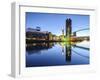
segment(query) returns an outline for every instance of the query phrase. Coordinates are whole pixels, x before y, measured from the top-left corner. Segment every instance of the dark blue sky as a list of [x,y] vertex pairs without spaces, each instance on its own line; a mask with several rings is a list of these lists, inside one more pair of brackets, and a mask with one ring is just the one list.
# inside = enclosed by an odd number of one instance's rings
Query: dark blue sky
[[[38,13],[30,12],[26,12],[26,28],[36,28],[36,26],[37,26],[41,27],[41,31],[48,31],[54,33],[52,34],[61,35],[62,33],[62,28],[65,28],[65,21],[67,18],[71,18],[72,20],[72,32],[77,30],[85,28],[89,28],[89,15],[80,15],[76,14],[78,15],[74,14],[55,14],[51,13],[53,14],[49,13]],[[80,32],[79,35],[89,35],[89,31],[83,31],[85,32]]]

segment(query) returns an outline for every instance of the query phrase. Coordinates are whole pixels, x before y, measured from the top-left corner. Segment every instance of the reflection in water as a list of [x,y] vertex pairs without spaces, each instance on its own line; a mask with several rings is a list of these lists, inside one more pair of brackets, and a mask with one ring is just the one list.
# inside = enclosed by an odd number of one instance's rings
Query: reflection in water
[[54,45],[54,43],[47,43],[43,42],[45,43],[37,43],[27,44],[26,47],[26,52],[27,50],[29,54],[33,54],[37,52],[37,53],[41,51],[42,50],[47,50],[53,47]]
[[[33,43],[33,44],[27,44],[26,50],[28,51],[29,54],[34,54],[35,53],[41,52],[41,50],[47,50],[51,48],[54,46],[54,44],[56,44],[56,43]],[[66,59],[66,61],[70,62],[71,61],[71,43],[69,42],[67,44],[62,43],[63,45],[60,44],[62,46],[62,53],[65,53],[65,59]],[[64,49],[64,47],[66,48]],[[65,46],[64,45],[65,45]],[[65,50],[65,51],[64,51]]]
[[71,43],[69,41],[68,43],[65,47],[66,53],[66,61],[71,62]]
[[[26,47],[26,67],[42,66],[48,66],[63,65],[67,65],[71,64],[69,65],[80,64],[89,64],[89,50],[88,52],[87,48],[80,46],[82,45],[76,45],[79,43],[64,42],[44,42],[42,43],[35,43],[27,44]],[[87,56],[88,58],[88,59],[86,58]],[[38,54],[40,55],[37,55]]]
[[[62,47],[62,53],[64,54],[65,52],[65,58],[66,62],[69,62],[70,64],[71,60],[71,51],[72,53],[71,48],[71,42],[66,42],[68,43],[65,42],[61,42],[63,43],[59,43]],[[64,48],[65,48],[65,49],[64,50]]]

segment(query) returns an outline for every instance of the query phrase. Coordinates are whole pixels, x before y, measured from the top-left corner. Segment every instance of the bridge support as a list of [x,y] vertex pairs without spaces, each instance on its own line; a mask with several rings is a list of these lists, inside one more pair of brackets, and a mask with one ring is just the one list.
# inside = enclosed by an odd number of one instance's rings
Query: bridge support
[[76,36],[76,32],[73,32],[73,36]]

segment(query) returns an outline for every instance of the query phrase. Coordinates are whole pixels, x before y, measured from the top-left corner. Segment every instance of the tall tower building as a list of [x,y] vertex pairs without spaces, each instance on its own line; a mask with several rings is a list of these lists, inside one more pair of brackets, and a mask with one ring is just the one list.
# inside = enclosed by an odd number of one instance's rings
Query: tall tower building
[[69,38],[71,37],[72,29],[72,21],[69,17],[66,21],[66,37]]
[[64,35],[64,28],[62,28],[62,35]]

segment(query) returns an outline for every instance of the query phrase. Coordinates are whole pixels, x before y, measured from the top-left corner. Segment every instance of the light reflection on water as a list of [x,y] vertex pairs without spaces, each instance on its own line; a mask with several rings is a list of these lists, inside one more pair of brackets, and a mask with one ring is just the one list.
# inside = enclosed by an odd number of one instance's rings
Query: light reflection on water
[[47,66],[51,66],[66,65],[76,65],[85,64],[89,64],[89,42],[85,41],[83,42],[77,43],[61,42],[54,42],[56,43],[52,42],[47,43],[43,42],[45,43],[39,43],[27,44],[26,51],[26,67],[32,67]]

